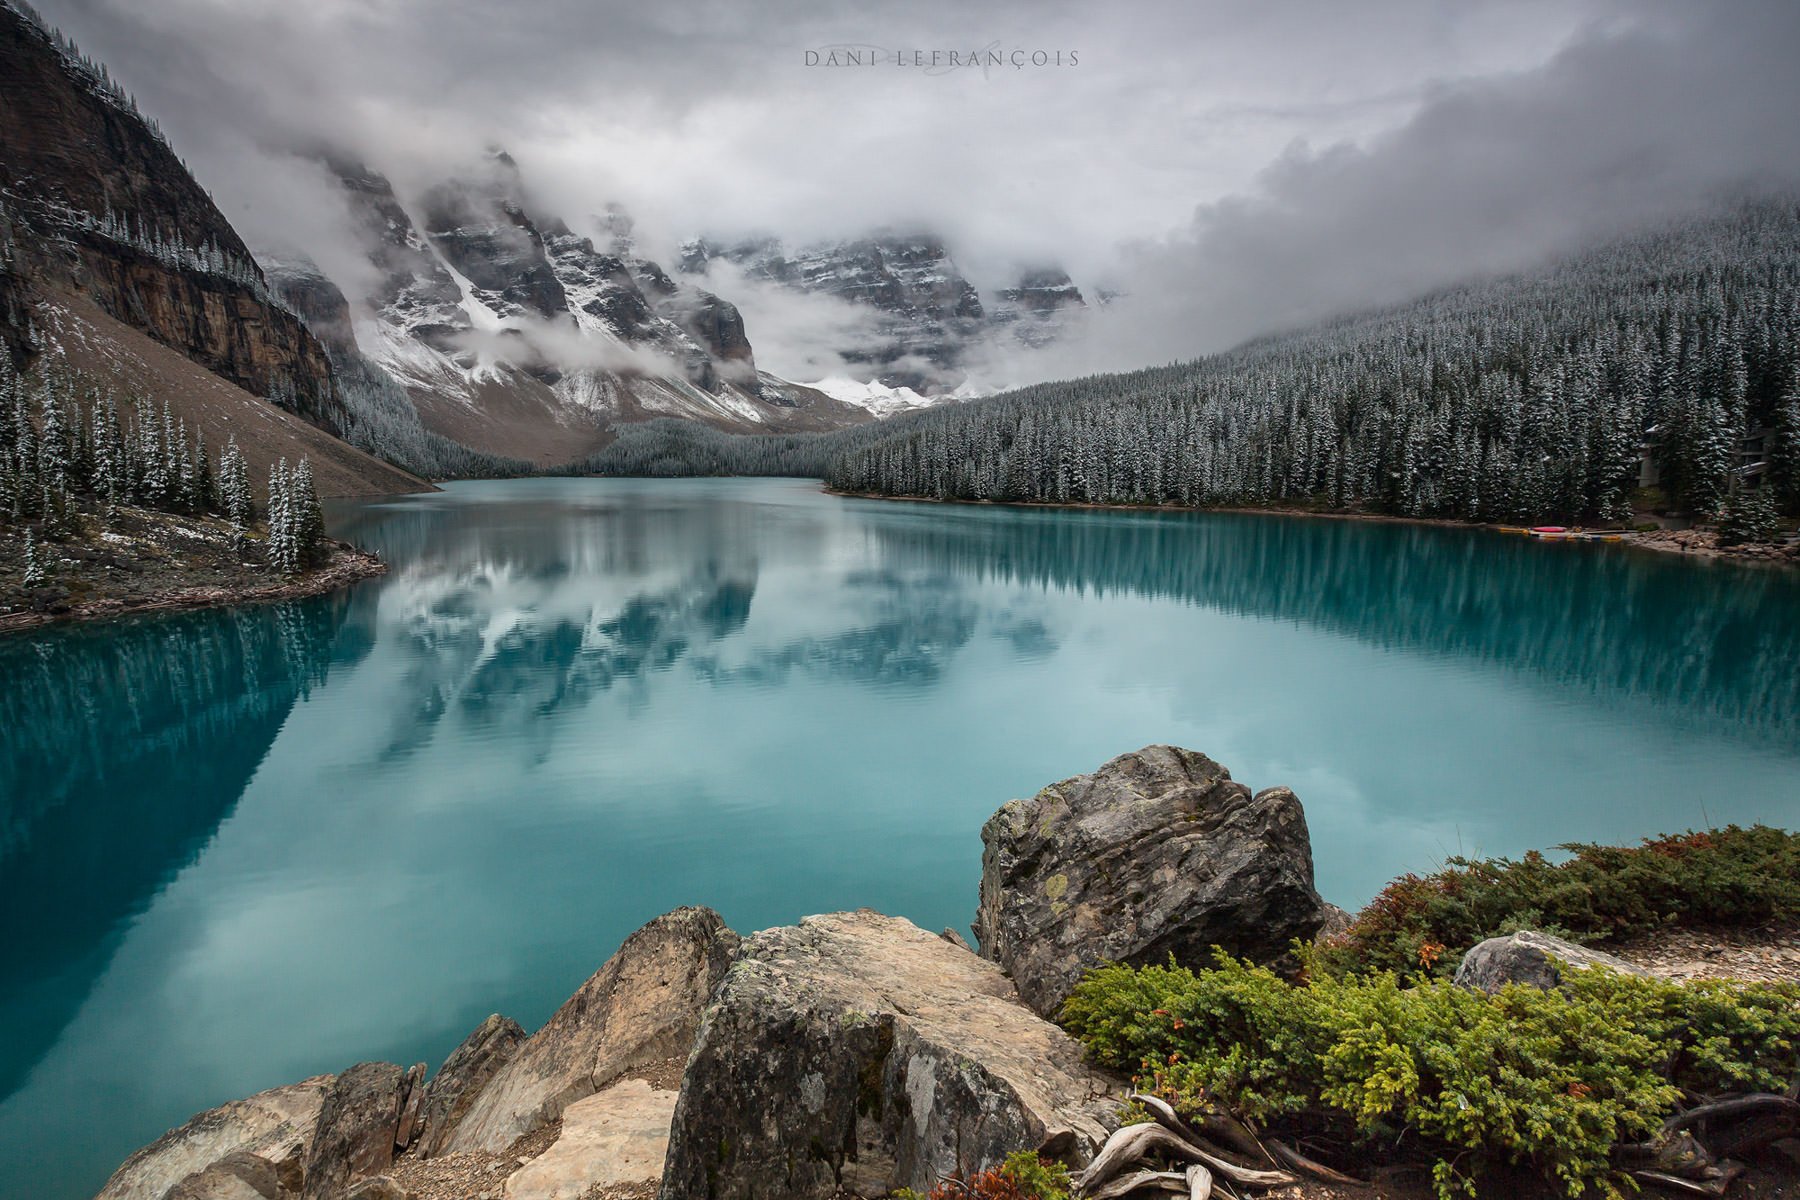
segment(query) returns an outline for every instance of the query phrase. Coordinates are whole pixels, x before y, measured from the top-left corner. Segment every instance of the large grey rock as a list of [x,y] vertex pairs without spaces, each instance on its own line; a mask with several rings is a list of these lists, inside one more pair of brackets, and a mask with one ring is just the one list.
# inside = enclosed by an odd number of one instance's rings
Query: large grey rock
[[598,1189],[659,1180],[667,1151],[670,1127],[677,1095],[638,1079],[625,1079],[565,1108],[559,1135],[551,1147],[507,1177],[504,1190],[505,1200],[582,1200]]
[[1094,772],[1050,785],[1031,799],[1006,803],[985,825],[979,908],[974,928],[982,954],[1005,967],[1025,1001],[1041,1014],[1054,1015],[1084,972],[1103,963],[1206,962],[1215,944],[1236,955],[1270,962],[1284,953],[1293,939],[1313,937],[1322,922],[1323,904],[1314,888],[1310,841],[1301,802],[1288,788],[1271,788],[1254,795],[1222,766],[1198,752],[1155,744],[1114,759]]
[[1023,1006],[997,966],[905,921],[864,911],[805,918],[798,926],[767,930],[749,939],[715,994],[682,1081],[660,1195],[662,1200],[830,1197],[839,1189],[858,1195],[885,1195],[900,1186],[926,1190],[947,1174],[985,1169],[1021,1147],[1044,1147],[1084,1163],[1103,1141],[1118,1106],[1117,1083],[1086,1066],[1079,1043]]
[[513,1056],[526,1039],[525,1031],[514,1021],[499,1014],[491,1014],[450,1054],[425,1089],[423,1109],[423,1129],[416,1146],[420,1158],[438,1154],[449,1134],[460,1121],[483,1087]]
[[442,1154],[478,1150],[499,1153],[520,1136],[560,1116],[567,1106],[626,1074],[670,1058],[684,1059],[693,1043],[706,1002],[738,949],[739,939],[711,909],[689,907],[660,916],[631,935],[620,948],[488,1081],[444,1141]]
[[[131,1155],[117,1169],[100,1192],[96,1200],[161,1200],[171,1189],[238,1153],[254,1155],[280,1167],[287,1163],[297,1181],[299,1164],[311,1139],[327,1092],[333,1087],[334,1076],[322,1075],[240,1099],[200,1114]],[[214,1180],[206,1186],[230,1186],[225,1180]]]
[[187,1177],[164,1194],[162,1200],[277,1200],[281,1189],[281,1179],[275,1164],[259,1156],[238,1150],[197,1173]]
[[1616,957],[1536,931],[1521,931],[1510,935],[1484,940],[1466,953],[1454,977],[1456,986],[1492,993],[1509,983],[1520,983],[1546,990],[1562,985],[1565,969],[1583,970],[1598,966],[1626,974],[1644,976],[1648,973]]
[[305,1165],[303,1200],[340,1200],[341,1194],[357,1181],[384,1173],[395,1158],[395,1130],[403,1107],[408,1072],[395,1064],[367,1062],[355,1065],[337,1077],[322,1106]]

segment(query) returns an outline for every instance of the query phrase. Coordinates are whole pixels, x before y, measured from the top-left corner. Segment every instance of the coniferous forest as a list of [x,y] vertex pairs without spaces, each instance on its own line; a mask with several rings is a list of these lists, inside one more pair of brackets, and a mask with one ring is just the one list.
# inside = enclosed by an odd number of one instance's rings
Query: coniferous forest
[[1448,290],[1407,305],[1256,341],[1224,354],[1167,367],[1039,385],[979,403],[929,410],[893,435],[834,456],[824,477],[841,490],[958,499],[1065,503],[1215,505],[1312,504],[1468,520],[1623,519],[1642,481],[1657,488],[1639,502],[1711,514],[1733,494],[1764,489],[1790,509],[1800,497],[1800,209],[1791,202],[1759,205],[1621,242],[1542,271]]
[[[52,545],[62,540],[85,540],[80,531],[96,522],[102,527],[125,506],[165,514],[222,516],[233,526],[237,556],[283,574],[294,574],[319,562],[325,542],[324,520],[310,462],[302,459],[290,469],[285,459],[272,468],[261,504],[248,467],[234,440],[211,456],[203,437],[163,407],[159,413],[140,399],[121,404],[118,396],[77,372],[44,370],[22,375],[0,354],[0,528],[23,534],[24,587],[50,582]],[[248,536],[261,520],[267,538],[256,548]]]
[[1178,506],[1293,505],[1484,521],[1555,518],[1621,521],[1636,507],[1711,515],[1727,505],[1772,505],[1792,511],[1800,500],[1800,205],[1763,202],[1621,241],[1541,270],[1441,291],[1416,302],[1257,340],[1225,353],[1157,368],[1042,384],[974,402],[941,406],[830,435],[735,438],[666,421],[633,428],[585,466],[598,474],[814,474],[843,491],[960,500]]

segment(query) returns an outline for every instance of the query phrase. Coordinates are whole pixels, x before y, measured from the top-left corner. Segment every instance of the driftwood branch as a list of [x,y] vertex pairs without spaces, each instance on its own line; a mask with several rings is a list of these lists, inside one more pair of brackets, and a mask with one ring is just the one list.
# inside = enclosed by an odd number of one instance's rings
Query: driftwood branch
[[[1305,1176],[1340,1186],[1366,1187],[1367,1183],[1316,1161],[1282,1140],[1262,1139],[1225,1111],[1210,1111],[1190,1122],[1160,1097],[1139,1093],[1130,1095],[1154,1120],[1118,1128],[1076,1180],[1076,1193],[1091,1200],[1117,1200],[1139,1190],[1158,1190],[1199,1200],[1209,1200],[1218,1191],[1233,1196],[1232,1187],[1255,1190],[1287,1186]],[[1800,1136],[1800,1100],[1781,1094],[1760,1093],[1699,1104],[1668,1118],[1652,1141],[1615,1146],[1612,1163],[1638,1182],[1693,1195],[1722,1198],[1745,1168],[1727,1156],[1764,1146],[1783,1137]],[[1690,1131],[1704,1127],[1706,1145]],[[1708,1143],[1723,1153],[1709,1152]]]
[[[1157,1180],[1143,1180],[1116,1191],[1130,1175],[1114,1182],[1126,1168],[1140,1165],[1157,1154],[1184,1164],[1199,1164],[1209,1169],[1209,1173],[1251,1188],[1270,1188],[1298,1182],[1288,1171],[1248,1168],[1158,1123],[1140,1123],[1122,1127],[1114,1133],[1077,1179],[1077,1190],[1094,1200],[1120,1195]],[[1183,1190],[1191,1192],[1193,1184],[1182,1174]],[[1160,1177],[1165,1173],[1141,1170],[1136,1174]]]
[[1184,1172],[1140,1170],[1128,1174],[1122,1175],[1089,1194],[1091,1200],[1116,1200],[1142,1188],[1153,1188],[1177,1194],[1189,1193],[1189,1186]]
[[1699,1123],[1723,1120],[1732,1120],[1754,1115],[1781,1114],[1800,1123],[1800,1102],[1785,1096],[1771,1093],[1759,1093],[1697,1106],[1669,1118],[1662,1126],[1662,1133],[1669,1134],[1688,1129]]
[[1360,1180],[1312,1160],[1293,1148],[1279,1141],[1271,1139],[1265,1143],[1273,1157],[1287,1167],[1322,1181],[1340,1185],[1361,1187],[1366,1185],[1365,1181]]
[[1639,1181],[1690,1194],[1709,1197],[1723,1197],[1731,1179],[1725,1178],[1703,1181],[1693,1180],[1662,1172],[1647,1170],[1632,1171],[1632,1177]]
[[1246,1126],[1226,1114],[1211,1112],[1202,1115],[1201,1124],[1197,1126],[1182,1119],[1168,1102],[1158,1097],[1141,1093],[1131,1093],[1126,1100],[1136,1102],[1146,1109],[1158,1123],[1185,1140],[1204,1147],[1210,1141],[1222,1141],[1245,1160],[1241,1165],[1254,1166],[1259,1164],[1276,1165],[1276,1160]]

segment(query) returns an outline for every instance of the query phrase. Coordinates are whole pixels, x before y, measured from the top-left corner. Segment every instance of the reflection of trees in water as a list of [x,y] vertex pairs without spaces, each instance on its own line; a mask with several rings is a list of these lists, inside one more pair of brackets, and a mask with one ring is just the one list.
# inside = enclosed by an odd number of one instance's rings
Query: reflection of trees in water
[[948,509],[932,520],[878,520],[873,523],[890,562],[1016,583],[1177,599],[1235,614],[1303,623],[1384,647],[1491,663],[1570,686],[1651,700],[1735,729],[1789,741],[1800,737],[1800,580],[1791,573],[1694,562],[1604,546],[1551,546],[1465,529],[1276,517]]
[[0,1021],[10,1032],[0,1043],[0,1096],[11,1092],[73,1014],[108,961],[125,922],[198,853],[234,805],[295,702],[326,675],[334,656],[355,655],[340,636],[356,602],[343,595],[318,601],[172,616],[0,640],[0,830]]

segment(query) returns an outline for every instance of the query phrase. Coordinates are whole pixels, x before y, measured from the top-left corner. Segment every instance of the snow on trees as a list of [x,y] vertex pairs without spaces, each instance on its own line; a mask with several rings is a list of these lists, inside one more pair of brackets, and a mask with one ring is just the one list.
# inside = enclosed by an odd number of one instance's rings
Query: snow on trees
[[1652,459],[1669,505],[1708,515],[1744,484],[1737,457],[1753,430],[1771,429],[1769,473],[1790,508],[1800,499],[1800,213],[1792,203],[1756,205],[1609,246],[1538,272],[1454,288],[1409,304],[1258,340],[1219,355],[1165,367],[1037,385],[983,400],[931,409],[828,438],[824,477],[839,490],[946,498],[1065,503],[1208,505],[1313,504],[1475,520],[1628,517],[1642,458]]

